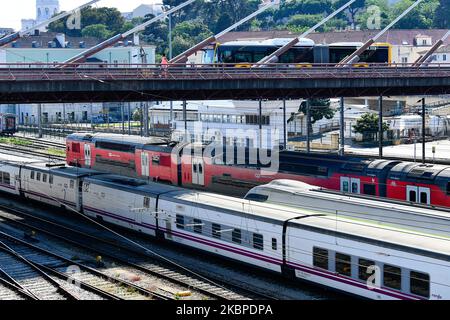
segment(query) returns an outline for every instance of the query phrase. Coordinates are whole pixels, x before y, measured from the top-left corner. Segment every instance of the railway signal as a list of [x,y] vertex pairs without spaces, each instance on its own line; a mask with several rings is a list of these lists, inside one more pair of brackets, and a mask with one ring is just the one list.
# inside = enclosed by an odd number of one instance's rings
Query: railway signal
[[171,63],[183,63],[187,62],[189,56],[197,52],[206,46],[210,44],[226,34],[240,26],[250,20],[262,13],[271,8],[278,7],[280,4],[280,0],[270,0],[268,3],[264,4],[256,11],[234,24],[221,32],[202,41],[197,44],[169,61]]
[[53,22],[57,21],[73,14],[91,5],[100,1],[101,0],[92,0],[85,4],[69,11],[60,14],[29,29],[23,29],[20,31],[6,36],[0,39],[0,47],[4,46],[16,40],[21,38],[26,35],[47,26]]
[[197,0],[188,0],[173,8],[167,11],[166,11],[150,20],[137,26],[126,32],[121,34],[118,34],[93,47],[88,49],[73,57],[65,61],[63,64],[75,64],[85,62],[89,57],[98,52],[125,39],[129,36],[135,33],[145,30],[145,28],[154,23],[160,20],[164,19],[171,14],[183,8],[196,1]]

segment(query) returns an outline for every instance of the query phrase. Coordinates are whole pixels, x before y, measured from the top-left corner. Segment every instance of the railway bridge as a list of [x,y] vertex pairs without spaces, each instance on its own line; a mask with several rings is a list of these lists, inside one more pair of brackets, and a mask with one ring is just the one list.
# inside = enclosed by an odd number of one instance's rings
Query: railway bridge
[[81,66],[41,64],[0,64],[0,103],[39,103],[104,102],[190,100],[241,99],[283,99],[376,96],[394,96],[450,94],[450,64],[446,64],[424,67],[415,67],[403,64],[338,67],[334,65],[314,65],[302,66],[268,65],[264,67],[258,67],[227,65],[171,65],[165,68],[158,65],[90,65],[86,64]]

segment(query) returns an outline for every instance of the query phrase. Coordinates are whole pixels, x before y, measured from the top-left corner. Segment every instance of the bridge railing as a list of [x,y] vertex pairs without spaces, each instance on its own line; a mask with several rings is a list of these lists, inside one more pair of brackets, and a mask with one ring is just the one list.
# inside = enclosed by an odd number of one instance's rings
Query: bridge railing
[[345,67],[338,67],[334,64],[296,64],[291,65],[281,64],[270,64],[263,66],[259,66],[228,64],[197,64],[193,65],[179,64],[164,65],[156,64],[93,64],[89,63],[81,65],[47,64],[42,63],[15,63],[11,64],[0,64],[0,81],[78,81],[91,80],[100,81],[127,80],[202,80],[265,79],[289,78],[296,79],[322,78],[327,79],[347,77],[352,78],[417,77],[450,77],[450,63],[444,64],[433,64],[426,67],[416,67],[411,64],[370,64],[362,63]]

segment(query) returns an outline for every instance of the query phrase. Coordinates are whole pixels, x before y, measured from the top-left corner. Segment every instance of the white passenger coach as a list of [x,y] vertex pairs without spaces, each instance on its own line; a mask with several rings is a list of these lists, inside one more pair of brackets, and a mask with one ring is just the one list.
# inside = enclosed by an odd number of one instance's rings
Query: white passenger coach
[[[277,273],[295,279],[308,281],[348,293],[372,299],[450,299],[450,238],[443,232],[436,234],[429,230],[400,229],[397,225],[376,223],[374,219],[356,219],[343,215],[331,215],[317,203],[315,209],[260,202],[189,190],[157,183],[146,183],[139,180],[106,174],[90,170],[60,166],[49,166],[39,161],[16,157],[0,158],[0,190],[52,205],[69,207],[83,212],[87,216],[155,237]],[[420,213],[416,212],[414,218],[420,218]],[[395,215],[395,205],[391,209]]]

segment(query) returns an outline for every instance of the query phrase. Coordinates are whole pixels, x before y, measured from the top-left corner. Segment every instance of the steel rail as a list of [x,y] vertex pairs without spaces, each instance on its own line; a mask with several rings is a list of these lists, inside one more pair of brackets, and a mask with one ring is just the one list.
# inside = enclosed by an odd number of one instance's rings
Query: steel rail
[[[23,210],[13,209],[0,204],[0,209],[11,212],[20,216],[24,216],[45,224],[52,226],[52,230],[55,227],[75,234],[91,240],[96,243],[98,242],[119,248],[127,251],[138,256],[148,256],[139,251],[133,249],[129,247],[97,237],[93,235],[83,232],[44,218],[29,214]],[[113,259],[144,272],[163,278],[183,286],[188,286],[196,291],[215,298],[219,300],[225,300],[224,295],[212,292],[195,285],[188,284],[182,280],[175,279],[170,276],[162,274],[148,268],[124,259],[110,252],[102,251],[101,254],[106,257]],[[67,242],[85,249],[92,250],[92,248],[69,237],[60,235],[42,228],[31,225],[22,221],[18,221],[8,217],[1,215],[2,219],[27,227]],[[254,292],[249,289],[227,283],[227,286],[236,288],[242,291],[247,292],[260,298],[273,300],[277,298],[271,296],[265,295],[259,292]],[[164,264],[165,262],[154,256],[154,259]]]
[[[69,259],[58,254],[42,248],[25,241],[14,236],[8,234],[0,230],[0,237],[6,238],[39,252],[58,259],[70,264],[78,266],[79,268],[97,276],[101,278],[106,279],[111,282],[113,282],[124,285],[133,289],[137,291],[141,294],[161,300],[170,300],[168,297],[152,291],[145,289],[130,282],[126,280],[121,279],[106,274],[93,268],[79,262]],[[44,233],[45,232],[50,235],[52,234],[48,231],[42,230],[38,230]],[[21,224],[21,222],[11,219],[9,220],[19,224]],[[2,217],[3,219],[8,220],[8,218]],[[26,225],[26,223],[22,223],[22,225]],[[1,245],[0,248],[1,251]]]
[[[75,296],[71,292],[64,288],[55,280],[47,273],[42,269],[41,269],[39,265],[24,257],[14,250],[5,245],[4,243],[0,242],[0,251],[11,255],[32,269],[43,277],[47,281],[53,286],[56,287],[57,292],[62,296],[67,298],[69,300],[80,300]],[[20,286],[28,292],[35,296],[40,300],[38,296],[28,289],[25,289],[22,285]],[[7,238],[4,234],[0,233],[0,237]],[[13,277],[9,275],[10,278],[13,279]],[[3,269],[2,272],[6,273]]]

